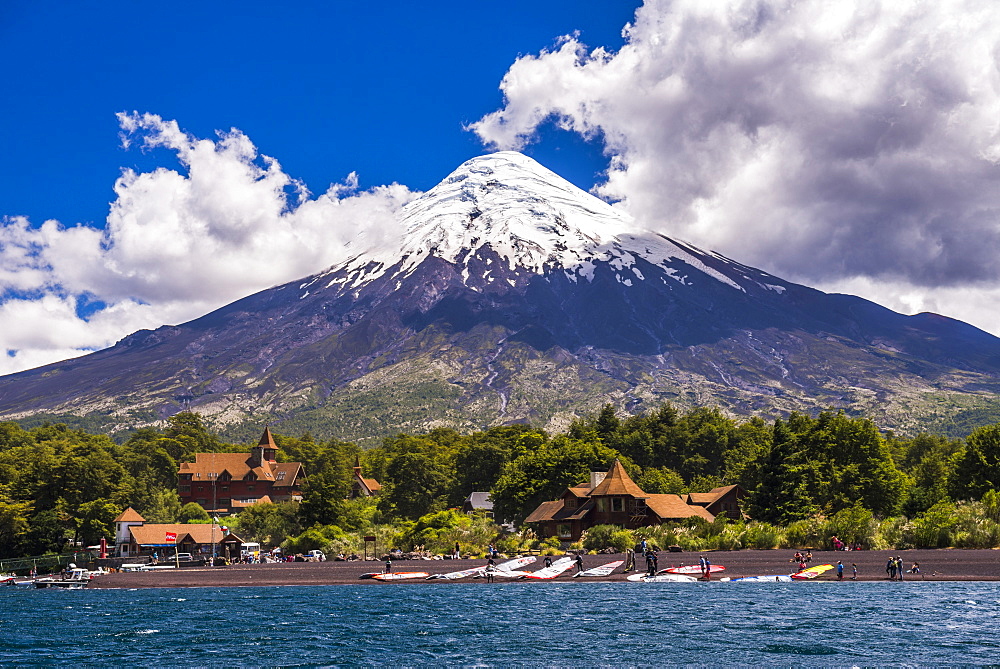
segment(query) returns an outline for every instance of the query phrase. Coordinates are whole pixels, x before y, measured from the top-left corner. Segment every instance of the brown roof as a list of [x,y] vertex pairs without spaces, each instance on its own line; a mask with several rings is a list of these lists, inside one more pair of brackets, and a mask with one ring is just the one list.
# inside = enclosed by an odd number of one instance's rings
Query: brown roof
[[562,500],[554,500],[556,501],[543,502],[525,521],[526,523],[548,521],[562,521],[579,520],[586,516],[594,507],[594,502],[589,500],[584,504],[576,508],[566,508]]
[[689,503],[697,504],[701,505],[708,506],[717,501],[738,487],[738,485],[731,485],[714,488],[709,493],[688,493],[688,499]]
[[145,522],[145,519],[131,507],[129,507],[119,515],[113,522]]
[[564,497],[567,493],[577,497],[585,497],[589,496],[591,490],[589,482],[584,482],[568,488],[564,494]]
[[709,521],[714,520],[714,516],[701,506],[688,505],[679,495],[671,494],[650,494],[646,500],[647,506],[662,520],[682,520],[692,516],[702,517]]
[[[179,470],[179,474],[192,474],[193,481],[211,481],[215,475],[227,472],[235,479],[243,479],[251,470],[259,481],[271,481],[277,486],[289,486],[294,484],[295,477],[300,474],[301,463],[278,463],[262,461],[260,466],[251,468],[250,464],[251,458],[249,453],[195,453],[195,462],[181,462]],[[285,476],[278,476],[283,472]]]
[[[172,543],[165,540],[166,532],[174,532],[177,536],[177,543],[182,542],[185,535],[189,535],[196,544],[211,544],[213,537],[213,525],[209,523],[193,523],[191,524],[148,524],[140,526],[131,526],[129,530],[136,543],[140,545],[160,545]],[[232,533],[227,537],[217,523],[214,527],[214,539],[217,544],[224,539],[231,538],[240,539]]]
[[563,509],[563,502],[559,500],[543,502],[523,521],[526,523],[538,522],[550,520],[554,520],[556,513]]
[[637,486],[625,470],[620,461],[616,459],[603,481],[599,484],[590,492],[590,496],[627,495],[637,498],[645,498],[649,496]]
[[381,490],[381,484],[377,480],[368,478],[361,478],[368,490],[373,493]]
[[274,503],[270,496],[265,495],[249,503],[238,500],[232,500],[231,507],[234,508],[245,508],[251,506],[255,504],[266,503]]
[[269,427],[265,427],[264,432],[259,442],[258,446],[262,446],[262,447],[276,450],[278,448],[269,430]]

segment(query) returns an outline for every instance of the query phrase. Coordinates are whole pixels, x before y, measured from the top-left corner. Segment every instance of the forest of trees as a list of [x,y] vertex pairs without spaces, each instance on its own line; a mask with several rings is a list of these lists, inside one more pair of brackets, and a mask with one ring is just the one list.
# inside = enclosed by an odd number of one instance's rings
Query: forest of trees
[[[488,520],[451,512],[473,491],[491,491],[496,517],[520,523],[540,502],[556,498],[566,486],[586,479],[591,470],[604,470],[618,457],[642,489],[652,493],[704,492],[720,485],[739,484],[749,493],[743,511],[749,520],[657,529],[672,541],[707,547],[819,545],[828,531],[886,547],[965,545],[1000,546],[1000,425],[981,426],[961,441],[927,434],[905,439],[880,432],[872,421],[833,412],[768,421],[758,418],[735,420],[710,407],[682,412],[668,405],[643,415],[622,417],[609,405],[595,416],[573,423],[565,433],[551,435],[528,424],[500,427],[465,435],[444,428],[417,435],[400,434],[367,451],[341,441],[317,442],[308,435],[275,435],[279,460],[303,462],[307,477],[301,503],[257,504],[225,522],[242,537],[295,550],[314,548],[350,550],[364,533],[378,532],[399,548],[451,546],[457,539],[472,547],[492,542],[515,546],[532,539],[527,531],[506,536]],[[163,429],[139,429],[122,442],[57,424],[24,429],[14,422],[0,423],[0,557],[43,554],[113,538],[113,518],[130,505],[151,522],[207,522],[207,513],[192,503],[182,507],[176,492],[177,465],[199,452],[248,452],[249,445],[224,443],[205,427],[199,415],[187,411],[171,417]],[[360,458],[366,476],[378,479],[384,486],[378,498],[349,500],[355,458]]]

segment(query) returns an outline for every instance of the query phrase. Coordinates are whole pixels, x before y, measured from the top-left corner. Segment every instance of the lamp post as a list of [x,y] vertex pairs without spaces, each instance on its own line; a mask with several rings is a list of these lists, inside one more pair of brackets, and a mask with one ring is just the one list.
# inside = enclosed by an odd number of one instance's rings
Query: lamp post
[[[217,487],[218,473],[216,470],[213,474],[213,483],[212,520],[211,540],[212,546],[212,557],[211,566],[214,567],[216,563],[216,548],[215,535],[216,523],[217,497]],[[213,469],[217,469],[215,456],[213,453]]]

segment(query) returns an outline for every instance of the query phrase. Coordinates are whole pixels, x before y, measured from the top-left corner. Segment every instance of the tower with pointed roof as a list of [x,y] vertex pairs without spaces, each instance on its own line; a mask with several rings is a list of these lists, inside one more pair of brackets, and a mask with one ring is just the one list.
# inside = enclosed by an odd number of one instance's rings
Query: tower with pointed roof
[[360,458],[357,454],[354,469],[354,478],[352,487],[351,498],[373,496],[381,490],[381,485],[377,480],[363,477]]
[[302,464],[297,462],[277,462],[277,446],[270,429],[266,426],[258,444],[247,453],[196,453],[194,462],[181,462],[178,474],[178,493],[183,503],[196,502],[211,513],[221,515],[235,513],[252,504],[263,502],[280,502],[301,500],[301,487],[305,474]]

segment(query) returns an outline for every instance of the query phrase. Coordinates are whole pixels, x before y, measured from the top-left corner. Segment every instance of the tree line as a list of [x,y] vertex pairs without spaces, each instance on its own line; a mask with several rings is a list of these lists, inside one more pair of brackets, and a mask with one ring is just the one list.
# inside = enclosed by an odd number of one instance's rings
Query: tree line
[[[956,531],[975,504],[985,504],[987,516],[994,515],[1000,472],[1000,425],[980,426],[963,440],[925,434],[906,439],[882,432],[868,419],[828,411],[814,417],[798,414],[769,421],[759,417],[738,421],[711,407],[682,412],[669,404],[638,416],[620,416],[611,405],[554,435],[531,425],[502,426],[465,435],[449,429],[397,435],[366,451],[351,442],[275,434],[279,461],[301,461],[306,473],[302,503],[258,504],[224,521],[243,537],[290,548],[353,546],[357,535],[378,530],[405,548],[445,542],[463,536],[481,542],[502,538],[499,528],[450,513],[473,491],[490,491],[496,518],[519,523],[538,505],[619,459],[643,490],[652,493],[704,492],[721,485],[739,484],[748,493],[743,510],[748,519],[778,528],[811,527],[840,518],[869,519],[927,546],[962,541]],[[181,505],[175,488],[178,466],[200,452],[247,452],[251,446],[222,442],[195,413],[183,412],[171,417],[163,429],[142,428],[119,443],[106,436],[51,423],[25,430],[14,422],[0,423],[0,557],[41,554],[113,539],[113,518],[130,505],[149,522],[208,522],[207,513],[195,504]],[[360,460],[365,477],[379,479],[384,489],[375,499],[350,499],[355,461]]]

